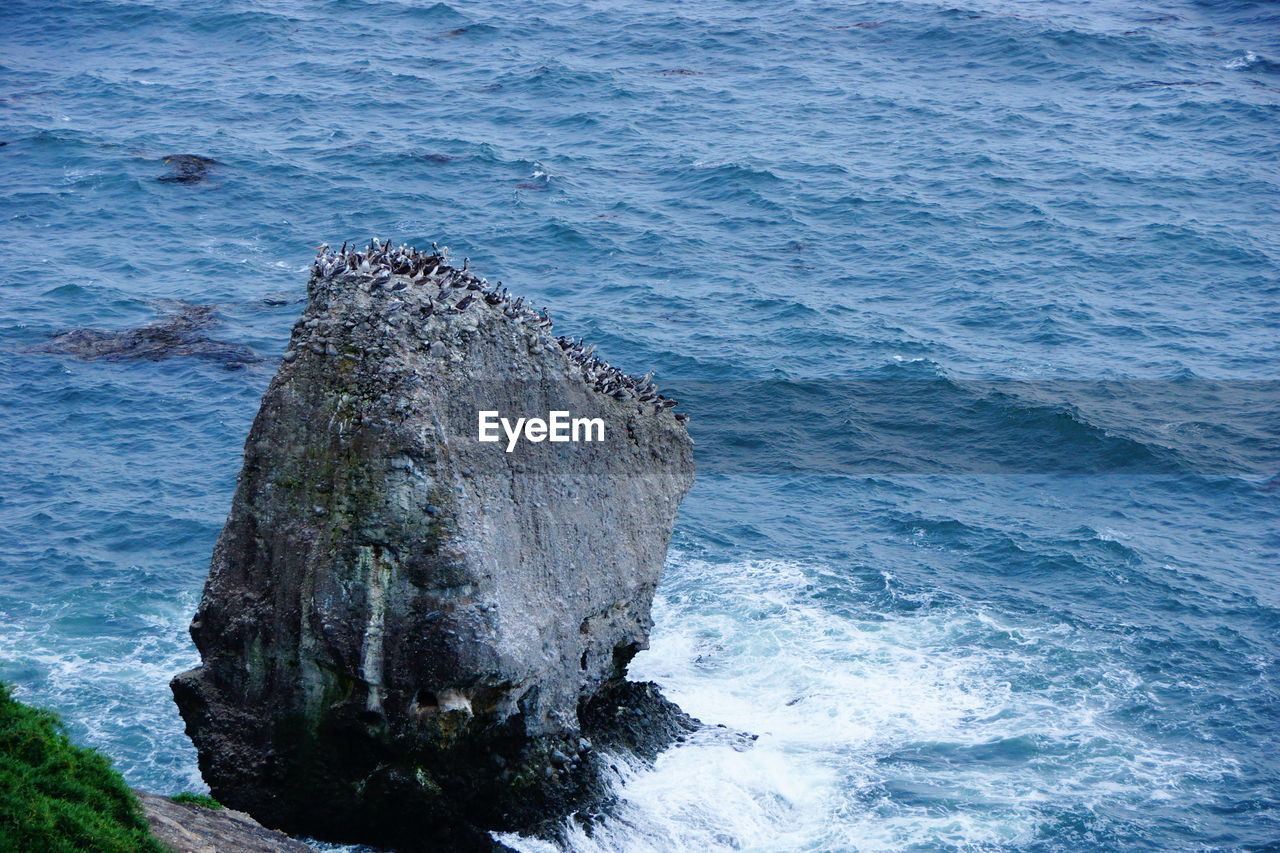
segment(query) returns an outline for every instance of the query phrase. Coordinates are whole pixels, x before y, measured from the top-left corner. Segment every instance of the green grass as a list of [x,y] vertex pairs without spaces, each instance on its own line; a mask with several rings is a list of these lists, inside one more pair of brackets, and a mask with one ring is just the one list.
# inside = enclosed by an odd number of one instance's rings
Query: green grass
[[188,804],[216,810],[224,808],[217,800],[210,796],[188,792],[184,792],[170,797],[173,802],[183,804]]
[[0,683],[0,853],[89,853],[168,853],[151,834],[136,798],[106,757],[96,751],[71,744],[56,714],[27,706],[13,699],[8,688]]

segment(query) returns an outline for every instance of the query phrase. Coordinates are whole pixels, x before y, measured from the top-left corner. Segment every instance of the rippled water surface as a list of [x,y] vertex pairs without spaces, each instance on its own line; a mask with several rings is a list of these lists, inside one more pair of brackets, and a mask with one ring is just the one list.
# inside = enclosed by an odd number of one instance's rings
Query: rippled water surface
[[[230,498],[243,438],[297,313],[314,245],[378,236],[421,245],[436,239],[556,315],[558,332],[591,339],[624,370],[651,370],[691,413],[702,474],[681,513],[650,648],[633,665],[697,716],[760,734],[752,750],[698,737],[646,768],[619,767],[622,807],[594,836],[570,839],[573,851],[1262,850],[1280,845],[1280,517],[1280,413],[1279,7],[1257,2],[772,2],[531,3],[10,1],[0,5],[0,287],[0,678],[64,714],[76,739],[106,750],[134,784],[165,793],[202,787],[166,681],[197,659],[185,632]],[[216,305],[212,356],[115,363],[31,351],[71,328],[133,328],[192,305]],[[199,182],[162,181],[173,153],[216,160]]]

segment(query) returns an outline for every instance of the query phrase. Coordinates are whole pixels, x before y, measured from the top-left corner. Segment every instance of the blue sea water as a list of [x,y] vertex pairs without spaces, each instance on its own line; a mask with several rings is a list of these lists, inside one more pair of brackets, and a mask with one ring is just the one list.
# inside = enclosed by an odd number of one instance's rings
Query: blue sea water
[[[1280,5],[1240,0],[1005,2],[992,0],[567,2],[7,0],[0,9],[0,414],[0,675],[24,699],[60,710],[76,740],[104,749],[133,784],[164,793],[203,789],[166,680],[197,661],[186,631],[233,488],[243,439],[298,311],[313,246],[376,235],[423,246],[434,239],[555,314],[558,332],[595,341],[614,364],[657,377],[691,414],[701,476],[681,511],[649,649],[632,666],[699,717],[760,734],[749,751],[697,737],[647,768],[619,766],[620,809],[591,838],[574,830],[572,851],[1230,851],[1280,849],[1280,397]],[[250,347],[264,360],[237,369],[199,358],[107,363],[30,351],[63,330],[136,327],[188,303],[218,306],[217,339]],[[202,183],[162,182],[164,156],[183,152],[218,160]],[[551,849],[538,839],[506,839],[526,852]]]

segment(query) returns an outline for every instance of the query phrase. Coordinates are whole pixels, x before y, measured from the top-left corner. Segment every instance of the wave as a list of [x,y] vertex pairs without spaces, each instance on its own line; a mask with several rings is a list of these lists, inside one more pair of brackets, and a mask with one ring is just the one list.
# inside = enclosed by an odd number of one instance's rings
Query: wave
[[[1157,380],[979,379],[952,378],[931,362],[920,359],[888,365],[860,376],[823,379],[692,379],[670,376],[666,382],[675,398],[687,402],[705,470],[784,474],[819,473],[889,473],[1221,474],[1265,480],[1280,469],[1280,443],[1269,426],[1271,412],[1280,402],[1280,384],[1264,381]],[[791,367],[800,372],[807,364],[802,352]],[[813,361],[817,369],[830,359],[820,354]]]
[[[651,768],[618,764],[618,809],[590,832],[570,821],[563,849],[577,853],[737,850],[776,853],[805,850],[1004,849],[1029,844],[1069,814],[1102,845],[1134,830],[1142,808],[1168,816],[1196,801],[1199,786],[1231,776],[1233,764],[1197,750],[1170,751],[1149,733],[1118,725],[1108,712],[1149,701],[1145,686],[1100,639],[1066,623],[1019,623],[961,603],[919,610],[860,606],[854,598],[831,603],[816,594],[816,578],[849,576],[848,570],[768,560],[718,564],[676,556],[657,608],[652,648],[635,658],[632,677],[656,680],[678,704],[705,721],[760,735],[745,751],[710,733],[673,748]],[[524,853],[562,849],[546,842],[508,836],[501,839]],[[1071,689],[1071,671],[1092,679],[1089,691]],[[1135,812],[1111,817],[1102,805],[1109,802]]]
[[[167,685],[172,676],[199,663],[197,654],[185,631],[197,596],[188,593],[173,597],[164,591],[165,583],[147,571],[136,569],[127,576],[109,580],[87,595],[107,612],[86,614],[83,602],[67,602],[44,609],[38,616],[14,620],[8,613],[0,622],[0,678],[14,682],[19,699],[61,712],[71,734],[78,743],[103,750],[131,783],[162,793],[207,790],[196,765],[195,752],[185,734]],[[60,576],[67,579],[67,568],[76,562],[66,554],[47,554],[47,558],[61,566]]]
[[1280,73],[1280,63],[1260,56],[1251,51],[1246,51],[1223,63],[1222,67],[1227,70],[1240,71],[1250,71],[1271,74]]

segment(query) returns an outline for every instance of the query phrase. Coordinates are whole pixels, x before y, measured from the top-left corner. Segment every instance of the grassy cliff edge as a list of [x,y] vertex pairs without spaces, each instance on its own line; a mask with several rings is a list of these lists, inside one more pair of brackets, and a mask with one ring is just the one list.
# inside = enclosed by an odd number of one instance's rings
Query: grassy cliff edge
[[90,850],[105,853],[165,853],[166,849],[151,834],[138,801],[120,774],[113,769],[108,758],[96,751],[74,745],[67,736],[58,717],[51,712],[28,706],[13,699],[8,687],[0,683],[0,853],[40,850],[55,853]]

